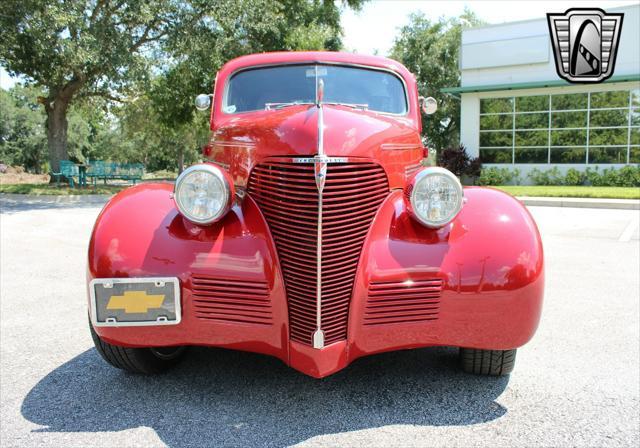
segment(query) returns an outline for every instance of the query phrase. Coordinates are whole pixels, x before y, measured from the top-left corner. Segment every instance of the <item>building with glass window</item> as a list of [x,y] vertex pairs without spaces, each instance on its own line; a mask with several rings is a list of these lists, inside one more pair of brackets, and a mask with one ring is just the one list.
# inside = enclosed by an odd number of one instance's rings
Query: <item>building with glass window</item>
[[461,86],[443,89],[443,93],[459,97],[461,105],[461,142],[472,156],[480,156],[485,166],[518,168],[526,179],[526,173],[534,168],[543,169],[557,167],[564,173],[569,167],[584,170],[588,167],[615,167],[640,163],[640,5],[610,9],[606,12],[623,12],[624,16],[615,70],[610,79],[598,84],[569,84],[557,75],[546,18],[474,28],[463,31],[460,62],[461,72]]

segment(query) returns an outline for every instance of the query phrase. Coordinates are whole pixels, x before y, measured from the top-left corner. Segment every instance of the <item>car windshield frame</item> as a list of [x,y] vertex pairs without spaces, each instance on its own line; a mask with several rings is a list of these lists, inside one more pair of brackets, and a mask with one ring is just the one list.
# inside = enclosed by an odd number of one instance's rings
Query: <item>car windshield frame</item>
[[[278,63],[243,67],[232,72],[226,79],[222,100],[220,104],[220,112],[225,115],[234,116],[251,113],[278,110],[264,108],[249,110],[238,112],[227,112],[226,110],[230,87],[232,81],[235,76],[243,72],[269,68],[300,66],[317,67],[341,67],[357,69],[387,73],[400,81],[404,94],[404,112],[397,113],[381,111],[369,108],[363,110],[377,114],[400,117],[404,117],[409,115],[411,111],[411,106],[407,84],[404,78],[398,73],[389,68],[358,64],[323,62],[308,61],[307,62]],[[309,105],[309,103],[301,103],[301,105]],[[349,104],[345,102],[345,106],[349,107]]]

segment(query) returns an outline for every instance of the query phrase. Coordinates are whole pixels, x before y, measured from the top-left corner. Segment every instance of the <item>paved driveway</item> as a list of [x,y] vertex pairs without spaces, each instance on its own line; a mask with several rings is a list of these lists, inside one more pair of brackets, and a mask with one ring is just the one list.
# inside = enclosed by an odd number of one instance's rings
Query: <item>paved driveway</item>
[[639,446],[639,343],[640,249],[637,211],[548,208],[532,208],[543,235],[547,259],[547,293],[541,326],[532,342],[519,351],[515,372],[508,378],[483,378],[466,375],[457,370],[455,349],[438,348],[389,353],[361,359],[342,372],[320,381],[308,378],[265,356],[215,349],[194,348],[181,366],[166,375],[152,378],[131,375],[108,367],[94,351],[87,327],[84,278],[86,245],[99,207],[95,205],[3,202],[0,218],[1,419],[0,446],[288,446],[533,446]]

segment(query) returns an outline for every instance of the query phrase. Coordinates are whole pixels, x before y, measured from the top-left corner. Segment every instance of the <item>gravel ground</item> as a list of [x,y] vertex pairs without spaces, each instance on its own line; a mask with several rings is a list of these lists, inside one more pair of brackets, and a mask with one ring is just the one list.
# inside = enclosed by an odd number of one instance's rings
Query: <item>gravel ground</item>
[[0,219],[0,344],[1,446],[289,446],[639,446],[640,347],[639,296],[640,249],[637,211],[558,208],[531,208],[543,233],[547,259],[547,293],[541,326],[533,341],[519,351],[515,372],[508,378],[483,378],[466,375],[456,369],[456,351],[444,347],[383,354],[359,360],[348,368],[322,381],[308,378],[265,356],[217,349],[193,348],[182,365],[162,377],[138,377],[108,367],[94,350],[87,327],[85,289],[85,251],[93,222],[100,209],[96,204],[33,202],[25,203],[3,201]]

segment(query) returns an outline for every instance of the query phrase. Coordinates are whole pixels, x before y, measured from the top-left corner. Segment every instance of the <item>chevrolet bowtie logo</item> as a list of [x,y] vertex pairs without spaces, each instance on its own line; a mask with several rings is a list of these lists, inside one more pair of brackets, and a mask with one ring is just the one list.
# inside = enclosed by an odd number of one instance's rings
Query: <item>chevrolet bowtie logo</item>
[[165,296],[161,294],[155,295],[149,295],[144,291],[125,291],[123,295],[113,296],[110,299],[107,305],[107,309],[111,310],[118,309],[124,310],[125,313],[146,313],[150,309],[161,308]]

